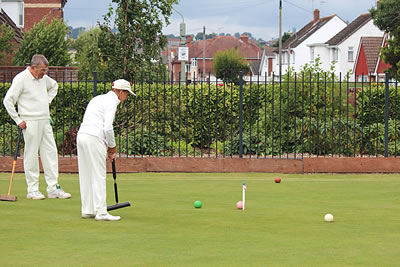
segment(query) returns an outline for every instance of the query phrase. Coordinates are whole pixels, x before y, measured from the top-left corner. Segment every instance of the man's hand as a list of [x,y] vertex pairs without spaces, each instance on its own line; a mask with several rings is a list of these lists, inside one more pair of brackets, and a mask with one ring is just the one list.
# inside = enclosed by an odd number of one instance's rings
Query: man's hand
[[107,152],[108,156],[109,159],[111,160],[116,158],[116,146],[112,148],[108,148]]
[[26,127],[26,122],[25,121],[21,122],[18,126],[22,129],[25,129]]

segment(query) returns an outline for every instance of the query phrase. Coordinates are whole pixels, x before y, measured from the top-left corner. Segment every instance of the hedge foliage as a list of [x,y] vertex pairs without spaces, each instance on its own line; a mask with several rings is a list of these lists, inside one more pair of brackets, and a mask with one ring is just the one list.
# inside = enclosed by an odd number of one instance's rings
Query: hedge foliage
[[[336,155],[352,156],[361,154],[380,155],[384,154],[384,120],[385,88],[382,84],[338,82],[323,75],[306,75],[302,74],[277,82],[259,84],[249,83],[243,86],[243,151],[245,155],[260,156],[281,155],[290,157],[295,154]],[[145,155],[168,156],[206,156],[210,155],[227,156],[235,156],[239,154],[239,138],[240,128],[239,117],[240,107],[239,103],[240,95],[239,86],[231,84],[197,84],[183,85],[166,83],[135,82],[133,86],[136,96],[130,98],[118,108],[115,120],[115,130],[119,153],[138,156]],[[54,123],[54,130],[60,154],[67,155],[74,153],[74,133],[79,127],[87,104],[93,96],[93,84],[88,82],[60,83],[58,95],[51,105],[51,113]],[[397,155],[399,148],[398,142],[400,113],[397,109],[398,97],[397,88],[391,86],[389,101],[389,155]],[[5,154],[11,154],[11,120],[3,107],[2,111],[3,129],[0,147]],[[106,82],[97,84],[97,93],[104,93],[110,90],[111,84]],[[2,89],[3,97],[10,84],[3,84]],[[17,127],[13,127],[14,142]]]

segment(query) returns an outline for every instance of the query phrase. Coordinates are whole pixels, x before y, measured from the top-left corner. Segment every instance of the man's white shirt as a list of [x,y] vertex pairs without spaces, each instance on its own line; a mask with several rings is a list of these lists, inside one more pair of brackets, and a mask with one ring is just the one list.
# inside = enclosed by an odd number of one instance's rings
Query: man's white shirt
[[80,125],[79,133],[83,133],[101,138],[105,142],[108,147],[116,147],[113,126],[113,124],[117,107],[120,102],[116,94],[112,90],[106,94],[100,95],[93,98],[89,103],[86,109],[81,126]]

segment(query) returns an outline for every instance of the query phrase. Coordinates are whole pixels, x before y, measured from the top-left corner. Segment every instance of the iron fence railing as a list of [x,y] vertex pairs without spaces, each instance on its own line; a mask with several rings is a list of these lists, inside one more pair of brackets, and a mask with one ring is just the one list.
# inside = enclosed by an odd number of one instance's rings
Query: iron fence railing
[[[398,120],[400,116],[397,106],[399,102],[397,77],[390,79],[388,73],[384,82],[374,82],[373,77],[367,76],[358,77],[361,81],[355,81],[348,76],[344,77],[326,73],[288,73],[279,80],[251,79],[245,83],[241,76],[238,83],[219,81],[207,82],[194,76],[191,81],[173,81],[173,75],[148,73],[138,73],[130,78],[136,97],[131,97],[118,108],[115,120],[115,128],[119,157],[143,157],[147,156],[168,157],[226,157],[273,158],[393,156],[398,157],[399,146],[398,137],[400,130]],[[76,137],[87,103],[96,95],[105,93],[110,90],[113,78],[106,73],[102,74],[94,73],[89,80],[87,75],[80,75],[76,81],[70,75],[63,73],[63,78],[55,77],[59,81],[59,92],[50,106],[55,138],[60,155],[64,157],[76,155]],[[0,150],[3,156],[12,155],[17,135],[17,127],[2,106],[1,112],[2,132],[0,139]],[[0,86],[0,95],[2,101],[11,83],[3,81]]]

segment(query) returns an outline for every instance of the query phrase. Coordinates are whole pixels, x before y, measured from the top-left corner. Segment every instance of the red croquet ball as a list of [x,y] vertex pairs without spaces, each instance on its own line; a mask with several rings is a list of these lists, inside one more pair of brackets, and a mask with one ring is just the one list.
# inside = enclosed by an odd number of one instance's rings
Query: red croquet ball
[[280,183],[281,182],[281,178],[280,177],[276,177],[275,179],[275,183]]
[[241,201],[237,202],[236,205],[237,209],[242,209],[243,207],[243,202]]

